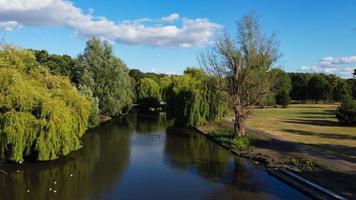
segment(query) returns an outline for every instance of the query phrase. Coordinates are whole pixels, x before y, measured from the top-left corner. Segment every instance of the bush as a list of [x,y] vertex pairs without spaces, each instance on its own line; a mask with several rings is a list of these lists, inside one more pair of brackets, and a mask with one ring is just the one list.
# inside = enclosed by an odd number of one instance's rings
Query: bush
[[336,116],[340,123],[344,125],[356,125],[356,101],[351,98],[353,97],[349,96],[347,97],[345,97],[342,103],[338,108],[336,114]]
[[252,136],[248,135],[244,135],[244,136],[236,138],[233,141],[233,148],[240,151],[247,151],[251,149],[252,142],[253,140]]
[[276,97],[276,102],[277,104],[282,106],[284,108],[289,107],[287,106],[291,103],[291,99],[288,91],[284,90],[283,90],[277,94]]

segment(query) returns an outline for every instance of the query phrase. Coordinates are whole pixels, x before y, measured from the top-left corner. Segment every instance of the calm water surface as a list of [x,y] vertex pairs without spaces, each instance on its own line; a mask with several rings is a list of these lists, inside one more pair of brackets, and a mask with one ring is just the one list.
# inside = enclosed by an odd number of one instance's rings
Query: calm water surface
[[52,162],[32,163],[26,163],[20,166],[12,164],[0,164],[0,168],[6,171],[7,175],[0,171],[0,199],[8,200],[27,199],[31,200],[52,199],[63,199],[67,200],[90,199],[208,199],[308,199],[304,195],[271,176],[262,168],[253,164],[247,160],[235,157],[224,149],[192,130],[176,130],[168,127],[172,124],[161,117],[145,117],[133,115],[126,120],[116,119],[100,127],[89,131],[83,139],[83,148],[66,157]]

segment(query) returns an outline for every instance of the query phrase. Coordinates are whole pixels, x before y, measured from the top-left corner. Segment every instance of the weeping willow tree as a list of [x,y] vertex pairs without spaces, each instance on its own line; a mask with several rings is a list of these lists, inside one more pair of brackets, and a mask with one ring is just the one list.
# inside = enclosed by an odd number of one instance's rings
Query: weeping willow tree
[[22,162],[25,158],[29,158],[37,160],[52,160],[57,158],[81,147],[80,139],[83,135],[88,126],[88,119],[91,112],[91,103],[84,97],[79,95],[78,91],[71,84],[68,78],[52,75],[35,61],[35,57],[30,51],[18,49],[8,46],[3,46],[0,52],[0,158],[17,162]]
[[167,92],[167,113],[169,118],[175,118],[175,126],[194,126],[201,125],[205,123],[219,120],[226,114],[227,110],[226,104],[224,103],[226,96],[224,92],[218,90],[216,83],[217,79],[204,73],[202,70],[193,68],[188,68],[182,76],[176,76],[172,78],[172,82]]

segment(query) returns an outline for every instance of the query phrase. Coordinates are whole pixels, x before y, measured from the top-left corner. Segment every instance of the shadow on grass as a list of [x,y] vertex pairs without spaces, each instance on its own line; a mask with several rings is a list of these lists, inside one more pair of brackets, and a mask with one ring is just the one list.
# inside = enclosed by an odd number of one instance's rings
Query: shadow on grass
[[283,131],[294,134],[308,136],[316,136],[322,138],[340,139],[343,140],[356,140],[356,136],[347,135],[334,133],[321,133],[306,131],[290,129],[282,129],[282,131]]
[[354,163],[356,163],[356,147],[353,147],[344,145],[330,144],[299,144],[308,152],[310,152],[320,157],[321,157],[333,160],[343,160],[348,161]]
[[[328,115],[332,116],[330,115],[334,116],[336,114],[336,110],[324,110],[324,112],[317,111],[315,112],[300,112],[300,114],[305,115]],[[320,118],[316,116],[315,118]]]
[[285,120],[282,120],[282,122],[297,124],[309,125],[322,126],[340,126],[340,124],[338,122],[330,120],[325,120],[319,119],[317,120],[313,119],[315,120],[298,119],[289,119]]

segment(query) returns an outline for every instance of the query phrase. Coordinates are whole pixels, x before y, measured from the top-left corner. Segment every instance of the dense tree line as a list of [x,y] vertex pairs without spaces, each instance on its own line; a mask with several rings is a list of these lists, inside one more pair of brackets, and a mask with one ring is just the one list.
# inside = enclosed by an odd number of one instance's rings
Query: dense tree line
[[290,78],[292,82],[292,88],[290,92],[290,95],[293,100],[301,102],[312,101],[317,103],[321,101],[326,102],[341,102],[346,96],[353,95],[352,92],[356,88],[352,84],[355,80],[346,80],[339,77],[335,75],[320,74],[300,73],[289,73]]
[[53,160],[81,147],[80,139],[88,127],[92,127],[98,124],[98,115],[115,116],[124,113],[131,107],[134,95],[127,67],[120,59],[113,55],[112,48],[108,43],[94,38],[89,40],[83,54],[74,59],[67,55],[50,54],[44,50],[20,49],[7,45],[2,45],[0,51],[0,155],[2,159],[20,162],[27,158],[37,160]]

